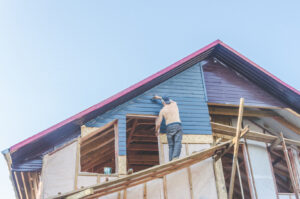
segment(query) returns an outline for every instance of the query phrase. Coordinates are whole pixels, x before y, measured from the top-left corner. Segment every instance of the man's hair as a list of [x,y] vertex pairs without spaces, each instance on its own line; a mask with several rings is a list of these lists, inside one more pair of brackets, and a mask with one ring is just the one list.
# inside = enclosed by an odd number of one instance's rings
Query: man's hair
[[170,104],[171,102],[170,103],[170,98],[167,96],[166,96],[162,97],[162,98],[166,104]]

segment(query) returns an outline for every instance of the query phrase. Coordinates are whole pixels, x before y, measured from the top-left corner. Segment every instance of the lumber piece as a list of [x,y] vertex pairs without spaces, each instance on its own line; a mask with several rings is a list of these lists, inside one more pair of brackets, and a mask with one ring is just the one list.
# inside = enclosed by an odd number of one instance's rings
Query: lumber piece
[[81,156],[84,156],[95,151],[100,148],[106,146],[104,145],[110,144],[110,143],[115,141],[115,137],[113,137],[100,144],[95,147],[92,148],[87,150],[82,151]]
[[269,150],[272,151],[273,151],[274,148],[282,142],[282,141],[281,137],[278,137],[275,141],[274,140],[270,146],[269,145]]
[[[237,108],[223,107],[213,106],[209,106],[209,114],[212,115],[219,115],[234,116],[238,116],[239,111]],[[258,111],[253,110],[245,109],[243,115],[245,117],[273,117],[278,115],[274,112],[270,110],[256,110]]]
[[242,184],[242,179],[240,171],[240,166],[238,162],[239,161],[236,162],[237,166],[237,170],[239,182],[240,186],[242,199],[245,199],[244,193],[243,182]]
[[143,199],[147,199],[147,185],[148,184],[144,183],[143,190]]
[[17,187],[20,199],[23,199],[23,197],[20,187],[19,180],[17,174],[18,173],[14,171],[13,174],[14,172],[14,176],[16,183]]
[[[198,162],[208,158],[214,155],[216,151],[226,149],[231,142],[232,144],[232,140],[230,140],[221,144],[202,151],[196,152],[189,156],[172,161],[165,164],[153,166],[153,167],[143,170],[121,178],[109,181],[104,183],[88,187],[93,188],[95,194],[89,198],[97,197],[108,194],[113,192],[120,191],[132,186],[144,183],[157,178],[160,178],[172,172],[185,168]],[[75,194],[86,189],[81,189],[71,192],[67,193],[63,195],[54,197],[55,198],[64,198],[71,195]]]
[[137,119],[135,119],[133,123],[131,131],[129,133],[127,141],[127,146],[128,148],[131,142],[132,138],[132,137],[137,125]]
[[290,122],[283,118],[279,116],[274,116],[273,119],[280,123],[289,129],[298,134],[300,134],[300,128],[299,128]]
[[[191,168],[189,167],[187,167],[188,178],[189,182],[190,193],[191,199],[194,199],[194,193],[193,189],[192,176]],[[186,151],[186,155],[189,155],[189,148],[188,144],[185,144]]]
[[126,117],[130,119],[133,118],[134,118],[137,119],[135,118],[142,119],[155,119],[159,116],[155,115],[141,114],[127,114]]
[[288,153],[287,147],[282,133],[280,133],[280,134],[282,141],[283,150],[286,160],[288,168],[289,173],[293,188],[296,198],[297,199],[299,199],[299,197],[298,186],[297,188],[296,183],[293,173],[295,172],[293,172],[290,160]]
[[[225,150],[220,154],[214,158],[215,160],[216,161],[217,161],[229,151],[230,151],[232,146],[237,142],[235,138],[234,137],[233,141],[226,150]],[[240,139],[244,137],[249,131],[249,127],[248,125],[242,130],[241,134]]]
[[233,197],[233,191],[234,187],[235,175],[237,167],[237,162],[238,154],[239,144],[241,132],[241,128],[243,115],[244,105],[244,98],[241,98],[240,101],[239,111],[237,124],[235,140],[234,141],[234,150],[232,166],[231,176],[229,190],[229,199],[232,199]]
[[28,192],[25,180],[24,173],[25,172],[20,172],[21,174],[22,183],[24,188],[26,199],[29,199]]
[[112,128],[113,126],[117,121],[116,119],[112,121],[99,128],[98,128],[94,131],[85,136],[83,136],[82,140],[83,142],[91,137],[92,137],[100,132],[103,132],[101,131],[105,130],[109,128]]
[[[269,143],[273,143],[278,137],[276,136],[265,134],[264,134],[250,130],[245,137],[247,139],[263,142]],[[236,128],[231,126],[221,124],[217,123],[211,122],[213,133],[220,134],[228,135],[234,137],[235,135]],[[291,139],[284,138],[286,144],[289,145],[299,146],[300,148],[300,142],[295,140]]]
[[91,188],[89,188],[83,191],[81,191],[71,196],[66,197],[66,199],[77,199],[90,195],[94,193],[93,189]]
[[75,172],[74,188],[74,190],[77,190],[78,176],[80,165],[80,138],[81,140],[80,136],[77,140],[76,156],[76,159]]

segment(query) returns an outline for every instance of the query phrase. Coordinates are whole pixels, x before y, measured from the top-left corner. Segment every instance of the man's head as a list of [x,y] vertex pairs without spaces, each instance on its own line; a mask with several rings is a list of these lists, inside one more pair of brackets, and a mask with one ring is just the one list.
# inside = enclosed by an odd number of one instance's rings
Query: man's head
[[162,96],[163,101],[167,104],[170,104],[171,102],[169,97],[168,96],[164,96],[163,98]]

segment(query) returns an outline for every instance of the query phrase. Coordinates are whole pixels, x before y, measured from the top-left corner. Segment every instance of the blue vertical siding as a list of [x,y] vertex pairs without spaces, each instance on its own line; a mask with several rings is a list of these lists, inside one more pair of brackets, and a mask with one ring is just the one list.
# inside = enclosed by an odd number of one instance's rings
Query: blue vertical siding
[[105,113],[86,123],[86,126],[93,127],[99,127],[115,119],[118,119],[119,129],[119,155],[126,155],[126,114],[147,114],[158,115],[161,108],[161,104],[153,103],[150,99],[156,94],[162,96],[166,95],[177,102],[180,111],[180,115],[184,134],[211,134],[210,120],[206,100],[203,75],[202,73],[200,64],[197,64],[192,67],[182,72],[138,96],[119,106]]

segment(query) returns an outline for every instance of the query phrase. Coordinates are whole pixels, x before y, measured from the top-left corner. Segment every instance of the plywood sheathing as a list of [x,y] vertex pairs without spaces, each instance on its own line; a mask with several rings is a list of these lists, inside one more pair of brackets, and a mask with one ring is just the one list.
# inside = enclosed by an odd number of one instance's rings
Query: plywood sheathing
[[[94,189],[95,194],[90,197],[85,198],[94,198],[109,194],[110,193],[122,190],[126,188],[130,187],[150,181],[154,179],[162,177],[168,174],[187,167],[212,156],[219,150],[223,150],[233,141],[229,141],[210,148],[193,154],[189,156],[161,165],[158,165],[145,170],[140,171],[128,176],[118,179],[107,182],[102,184],[89,187]],[[62,198],[66,196],[71,195],[78,192],[74,192],[58,197],[54,198]],[[78,190],[81,191],[83,190]]]

